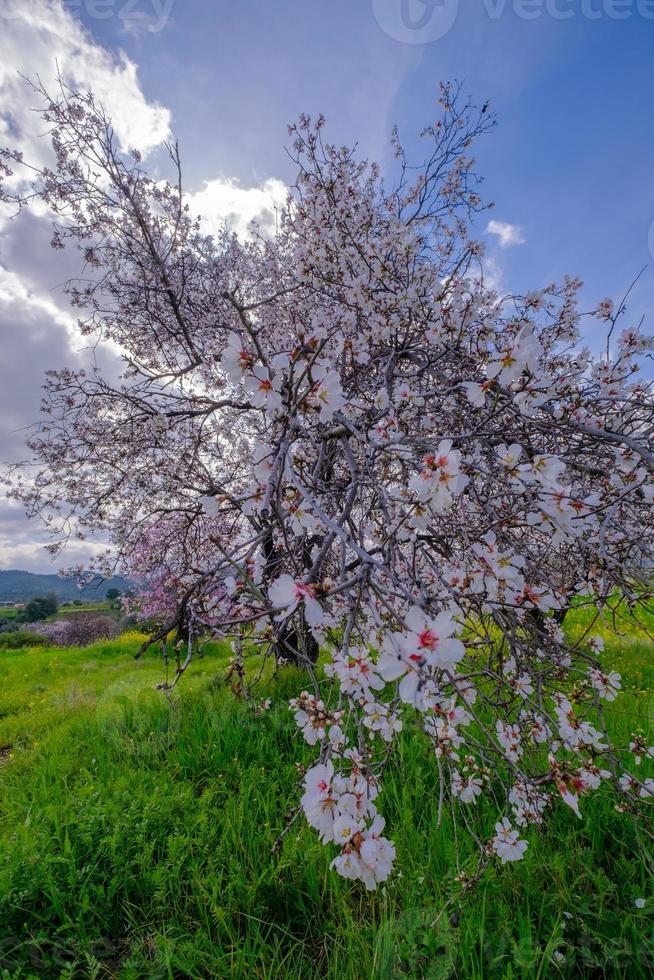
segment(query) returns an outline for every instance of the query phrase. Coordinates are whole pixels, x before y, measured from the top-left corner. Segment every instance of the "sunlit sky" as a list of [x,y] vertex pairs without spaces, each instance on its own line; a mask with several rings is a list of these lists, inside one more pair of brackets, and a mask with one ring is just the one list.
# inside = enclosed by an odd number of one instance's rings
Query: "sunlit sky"
[[[362,153],[390,167],[389,134],[395,122],[412,157],[420,158],[418,131],[435,117],[438,81],[457,78],[478,101],[490,100],[500,124],[477,148],[478,171],[486,177],[481,193],[497,207],[481,219],[477,234],[488,242],[488,264],[501,287],[522,292],[573,273],[583,279],[589,307],[607,294],[619,297],[642,268],[648,265],[630,299],[629,315],[651,317],[654,294],[654,189],[651,178],[654,150],[654,0],[234,0],[0,0],[0,143],[22,144],[33,156],[46,157],[39,124],[18,71],[51,82],[58,66],[76,85],[93,87],[108,107],[124,145],[141,147],[154,171],[163,166],[162,142],[171,132],[181,141],[186,187],[196,207],[214,224],[227,217],[237,229],[255,215],[265,222],[294,173],[287,153],[286,124],[303,112],[326,115],[329,140],[339,144],[358,141]],[[38,419],[41,379],[46,368],[79,364],[85,354],[59,284],[77,271],[74,256],[50,252],[48,217],[28,214],[13,220],[0,210],[0,462],[23,459],[25,426]],[[18,506],[0,496],[0,567],[52,571],[39,527],[25,520]],[[85,548],[75,548],[58,565],[85,559]]]

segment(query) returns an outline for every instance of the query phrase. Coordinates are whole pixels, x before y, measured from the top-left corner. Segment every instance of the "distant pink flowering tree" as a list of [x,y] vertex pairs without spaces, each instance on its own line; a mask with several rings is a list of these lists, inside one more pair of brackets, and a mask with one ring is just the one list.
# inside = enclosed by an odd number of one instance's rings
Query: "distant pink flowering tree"
[[[139,527],[124,555],[121,567],[135,584],[135,594],[125,597],[122,604],[125,611],[133,613],[140,619],[165,627],[175,617],[188,589],[196,586],[197,574],[191,571],[215,562],[217,553],[210,536],[225,532],[220,522],[204,521],[201,526],[190,527],[186,515],[174,513],[163,513],[153,515]],[[212,579],[204,596],[203,610],[205,617],[209,616],[211,603],[224,600],[224,585],[220,579]]]
[[54,622],[42,622],[28,625],[28,629],[44,636],[52,645],[69,646],[83,646],[105,639],[110,639],[120,633],[120,626],[116,619],[110,616],[104,616],[86,612],[67,614]]
[[[126,369],[119,384],[97,373],[63,370],[48,376],[44,420],[30,443],[40,474],[16,484],[16,495],[60,532],[104,531],[112,539],[114,562],[149,579],[165,632],[176,627],[189,642],[206,633],[232,638],[241,675],[244,656],[298,659],[308,670],[307,688],[291,703],[298,726],[317,755],[303,782],[302,809],[324,843],[336,848],[336,871],[371,888],[389,876],[395,853],[377,806],[383,771],[403,725],[418,724],[433,747],[437,818],[447,804],[458,808],[480,848],[480,862],[517,860],[525,852],[524,827],[541,824],[557,797],[579,814],[582,797],[611,779],[633,812],[654,795],[653,779],[636,775],[635,758],[609,741],[601,708],[619,694],[620,677],[607,666],[594,627],[573,643],[561,627],[571,602],[584,603],[600,622],[616,596],[633,611],[649,599],[654,523],[654,401],[640,362],[651,357],[652,339],[625,320],[625,305],[603,301],[583,316],[578,307],[579,281],[569,278],[522,295],[498,296],[484,281],[481,245],[471,237],[470,220],[482,207],[469,148],[493,119],[447,86],[442,89],[440,119],[424,131],[425,159],[414,169],[395,134],[396,181],[387,188],[378,167],[324,141],[322,120],[303,118],[290,130],[298,174],[274,237],[240,240],[226,230],[207,237],[184,201],[177,146],[169,147],[176,176],[170,184],[147,176],[136,151],[130,161],[117,151],[109,120],[90,95],[63,91],[46,108],[56,160],[52,168],[35,172],[30,194],[12,190],[21,156],[5,150],[5,200],[43,200],[56,214],[55,248],[73,240],[84,255],[84,277],[68,285],[83,331],[118,344]],[[482,794],[498,808],[494,836],[475,815]],[[605,336],[605,350],[596,357],[583,343],[583,322]],[[320,647],[328,656],[324,671],[314,666]]]

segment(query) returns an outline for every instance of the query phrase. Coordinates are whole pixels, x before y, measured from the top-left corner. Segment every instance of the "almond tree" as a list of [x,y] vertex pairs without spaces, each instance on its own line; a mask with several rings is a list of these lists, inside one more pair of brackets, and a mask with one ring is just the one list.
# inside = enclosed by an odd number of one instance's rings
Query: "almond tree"
[[[579,814],[581,797],[611,779],[635,817],[654,792],[654,781],[633,771],[648,747],[634,738],[631,753],[610,743],[600,707],[620,690],[620,677],[606,665],[595,627],[572,641],[562,625],[571,603],[590,606],[600,624],[624,605],[635,615],[651,596],[654,402],[640,364],[651,357],[652,341],[608,299],[584,315],[578,308],[579,281],[569,278],[522,295],[500,296],[484,283],[482,246],[472,238],[471,221],[483,209],[469,148],[494,120],[450,85],[441,89],[440,119],[424,131],[425,158],[415,167],[395,134],[396,180],[387,188],[377,166],[323,140],[324,122],[303,117],[289,131],[298,176],[273,237],[206,236],[185,202],[177,145],[168,147],[175,179],[153,180],[135,151],[129,161],[118,151],[110,123],[91,95],[62,89],[55,100],[42,91],[55,154],[53,168],[35,172],[28,193],[16,182],[25,164],[18,153],[4,150],[4,198],[23,206],[40,199],[55,213],[54,248],[73,241],[83,254],[84,274],[68,287],[83,332],[118,348],[126,370],[118,383],[95,371],[53,371],[47,380],[43,420],[29,444],[39,475],[16,479],[15,494],[54,528],[56,549],[69,535],[103,532],[111,541],[111,568],[144,573],[165,593],[160,640],[176,628],[190,662],[196,640],[209,634],[234,640],[233,671],[246,691],[270,658],[298,660],[307,667],[308,686],[292,703],[297,723],[317,755],[304,780],[302,809],[325,843],[336,847],[336,870],[372,888],[389,875],[395,853],[376,805],[383,772],[403,724],[418,724],[434,750],[435,810],[457,806],[479,847],[479,869],[494,856],[503,862],[523,857],[525,826],[539,825],[557,797]],[[476,804],[482,794],[498,808],[495,834],[490,836]],[[597,357],[582,342],[587,328],[604,332],[605,348]],[[319,649],[328,657],[324,669],[315,666]]]

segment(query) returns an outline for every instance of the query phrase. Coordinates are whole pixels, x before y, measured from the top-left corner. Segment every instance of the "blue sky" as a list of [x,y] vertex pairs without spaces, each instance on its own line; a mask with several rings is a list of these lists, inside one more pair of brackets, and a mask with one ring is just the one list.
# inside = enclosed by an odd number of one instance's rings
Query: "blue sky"
[[[631,298],[632,315],[651,317],[654,294],[654,259],[647,244],[654,216],[654,191],[650,177],[654,153],[654,123],[650,107],[654,93],[654,0],[371,0],[31,0],[1,0],[0,5],[0,144],[18,129],[34,152],[40,152],[37,131],[15,71],[51,77],[56,59],[76,81],[97,88],[113,108],[126,143],[146,144],[154,168],[164,159],[158,148],[168,129],[180,139],[187,188],[213,216],[259,208],[294,178],[286,152],[286,124],[303,111],[327,116],[329,138],[338,144],[359,141],[363,152],[389,168],[388,136],[395,121],[412,156],[420,158],[418,131],[434,117],[438,81],[458,78],[480,102],[490,98],[500,125],[477,147],[478,170],[486,177],[482,192],[497,208],[478,225],[489,244],[489,260],[503,288],[522,292],[573,273],[585,281],[589,307],[607,294],[618,298],[642,267],[650,263]],[[38,418],[39,386],[44,368],[79,363],[83,354],[58,284],[75,270],[47,251],[47,216],[11,222],[0,212],[0,352],[18,368],[0,394],[0,461],[22,458],[23,426]],[[0,566],[48,570],[37,529],[0,495]],[[502,247],[500,237],[485,232],[490,217],[513,226],[512,238],[521,242]]]
[[[172,127],[182,144],[188,181],[199,183],[217,171],[251,184],[271,175],[289,180],[293,172],[284,154],[285,124],[302,111],[327,115],[330,136],[339,143],[358,139],[366,153],[384,161],[391,124],[397,121],[408,145],[417,145],[414,136],[433,113],[435,86],[440,79],[460,78],[478,99],[490,98],[499,118],[499,127],[478,149],[479,168],[486,178],[485,194],[497,204],[495,218],[523,226],[525,245],[502,250],[500,257],[507,285],[530,287],[570,271],[581,276],[593,294],[620,291],[649,260],[648,232],[654,217],[654,189],[649,177],[654,161],[654,126],[648,108],[654,95],[654,20],[642,17],[644,7],[624,0],[622,7],[598,0],[520,5],[506,2],[500,17],[492,15],[502,4],[462,0],[453,28],[443,37],[427,44],[407,44],[388,36],[378,25],[370,0],[278,0],[274,3],[239,0],[176,0],[167,24],[158,32],[125,33],[125,23],[117,15],[101,21],[83,14],[86,25],[105,46],[124,48],[138,65],[143,91],[172,109]],[[566,21],[551,17],[551,9],[574,12]],[[644,280],[642,296],[652,295],[652,272]],[[426,8],[420,0],[411,0],[417,18]],[[150,11],[148,0],[141,0],[140,11]],[[541,15],[524,20],[524,10]]]

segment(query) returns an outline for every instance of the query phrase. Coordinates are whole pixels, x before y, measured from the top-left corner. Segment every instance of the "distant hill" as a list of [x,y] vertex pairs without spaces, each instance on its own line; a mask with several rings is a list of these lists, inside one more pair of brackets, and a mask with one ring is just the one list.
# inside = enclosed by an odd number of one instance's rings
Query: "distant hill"
[[60,601],[82,599],[89,601],[96,599],[104,599],[108,590],[115,587],[124,593],[131,584],[126,580],[119,577],[103,580],[99,577],[82,589],[78,589],[75,579],[61,578],[56,574],[39,574],[21,570],[0,570],[0,602],[14,601],[24,602],[36,597],[54,593]]

